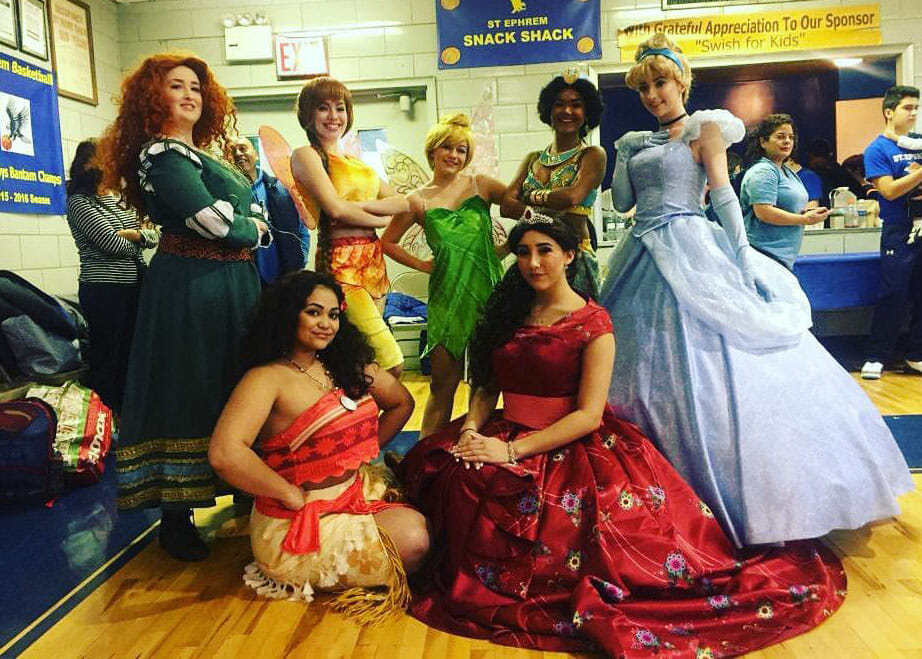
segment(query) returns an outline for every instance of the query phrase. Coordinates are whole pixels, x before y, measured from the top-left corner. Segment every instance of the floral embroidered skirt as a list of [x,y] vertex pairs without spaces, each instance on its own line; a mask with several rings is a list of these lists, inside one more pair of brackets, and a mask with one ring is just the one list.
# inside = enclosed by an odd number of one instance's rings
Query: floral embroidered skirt
[[[673,656],[734,656],[781,641],[818,625],[842,604],[846,586],[845,572],[837,558],[819,543],[803,542],[768,551],[737,552],[709,510],[635,426],[616,419],[607,411],[600,430],[551,452],[522,460],[519,466],[485,466],[480,470],[466,469],[446,451],[457,439],[459,421],[415,445],[400,467],[410,500],[432,520],[437,554],[410,609],[413,615],[435,628],[506,645],[557,651],[601,650],[612,656],[648,656],[666,652]],[[511,440],[525,430],[497,416],[480,432]]]

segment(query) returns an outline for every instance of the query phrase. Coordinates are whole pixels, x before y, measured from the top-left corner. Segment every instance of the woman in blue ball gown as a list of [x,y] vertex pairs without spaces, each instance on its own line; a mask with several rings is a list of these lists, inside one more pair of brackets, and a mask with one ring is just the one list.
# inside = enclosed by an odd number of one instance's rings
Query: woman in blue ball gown
[[[726,147],[744,137],[744,124],[726,110],[684,111],[692,79],[687,60],[667,36],[659,33],[640,45],[626,80],[660,124],[660,132],[631,132],[619,139],[613,189],[617,209],[625,211],[636,204],[635,227],[612,258],[601,301],[610,312],[619,345],[609,396],[619,414],[638,424],[719,517],[731,538],[740,546],[822,536],[833,529],[858,527],[899,513],[895,497],[913,487],[906,463],[878,412],[857,385],[810,334],[810,306],[795,277],[781,265],[749,248],[738,201],[729,184],[726,167]],[[700,208],[706,181],[720,225],[707,221]]]

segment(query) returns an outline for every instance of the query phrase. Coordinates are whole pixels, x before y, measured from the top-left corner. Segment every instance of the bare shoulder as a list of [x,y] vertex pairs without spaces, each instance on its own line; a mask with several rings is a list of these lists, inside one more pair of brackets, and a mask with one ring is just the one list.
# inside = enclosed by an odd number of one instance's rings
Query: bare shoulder
[[582,157],[585,161],[590,162],[604,163],[607,158],[605,150],[600,145],[590,145],[584,149],[584,153]]

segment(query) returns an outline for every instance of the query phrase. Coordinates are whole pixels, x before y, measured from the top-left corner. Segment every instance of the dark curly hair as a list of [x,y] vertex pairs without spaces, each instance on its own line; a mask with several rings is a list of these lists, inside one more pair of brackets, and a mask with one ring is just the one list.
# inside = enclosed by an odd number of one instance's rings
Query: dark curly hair
[[77,147],[70,167],[66,189],[67,195],[79,194],[84,195],[96,195],[102,178],[102,173],[93,161],[97,150],[97,141],[91,138],[80,142]]
[[581,97],[585,106],[585,123],[580,128],[580,137],[584,138],[593,129],[599,126],[604,107],[600,94],[593,83],[583,78],[577,78],[573,83],[569,83],[561,76],[557,76],[540,91],[537,107],[541,122],[551,126],[551,111],[558,96],[564,89],[573,88]]
[[[347,114],[347,123],[343,134],[348,133],[354,122],[352,94],[343,83],[329,76],[320,76],[305,83],[297,98],[295,107],[297,118],[311,145],[319,155],[325,170],[329,173],[329,157],[320,142],[315,132],[314,117],[316,110],[326,101],[343,101]],[[315,267],[322,272],[330,272],[332,257],[332,227],[328,216],[318,204],[318,248],[315,255]]]
[[777,113],[768,115],[758,124],[750,130],[746,148],[745,161],[750,165],[766,155],[760,140],[767,140],[780,126],[790,125],[794,135],[794,142],[791,154],[796,154],[798,149],[798,140],[796,127],[790,114]]
[[[492,378],[492,356],[494,351],[509,341],[531,311],[535,297],[535,290],[525,281],[517,264],[509,268],[488,299],[470,344],[471,382],[475,387],[488,385]],[[536,231],[549,237],[564,250],[578,253],[579,239],[575,231],[568,224],[555,219],[552,223],[538,223],[519,222],[511,231],[508,238],[509,250],[514,253],[525,233],[529,231]],[[573,263],[567,268],[567,277],[572,286]]]
[[178,66],[185,66],[194,71],[199,80],[202,98],[202,114],[192,131],[194,146],[204,149],[215,145],[228,161],[232,162],[230,134],[236,133],[236,116],[233,103],[223,87],[218,83],[206,63],[194,55],[164,53],[147,57],[135,71],[128,75],[122,82],[118,114],[114,122],[107,128],[99,145],[97,160],[103,172],[103,188],[121,191],[124,202],[141,216],[146,214],[144,194],[140,186],[138,174],[140,152],[146,143],[160,136],[170,118],[170,109],[163,92],[167,74]]
[[[340,285],[327,274],[305,270],[282,275],[263,290],[259,303],[250,316],[246,332],[242,341],[242,361],[245,369],[267,364],[284,357],[289,353],[296,339],[299,317],[307,298],[316,287],[320,286],[331,289],[342,306],[345,298]],[[339,316],[339,329],[330,344],[323,351],[318,351],[317,356],[332,375],[337,385],[353,397],[360,397],[368,392],[372,380],[365,372],[365,368],[374,361],[374,354],[365,337],[348,319],[344,313]]]

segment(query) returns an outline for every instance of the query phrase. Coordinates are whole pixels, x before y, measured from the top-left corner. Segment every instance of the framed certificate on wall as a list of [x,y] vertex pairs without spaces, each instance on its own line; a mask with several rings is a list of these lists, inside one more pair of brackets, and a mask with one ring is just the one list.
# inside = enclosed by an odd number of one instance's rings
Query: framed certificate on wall
[[21,44],[20,48],[23,52],[44,60],[48,60],[48,39],[45,0],[20,0],[19,11],[19,17]]
[[0,0],[0,44],[6,45],[15,48],[19,48],[16,12],[16,0]]
[[97,82],[96,78],[90,7],[79,0],[51,0],[50,11],[51,37],[53,62],[57,77],[59,95],[93,105],[98,105]]

